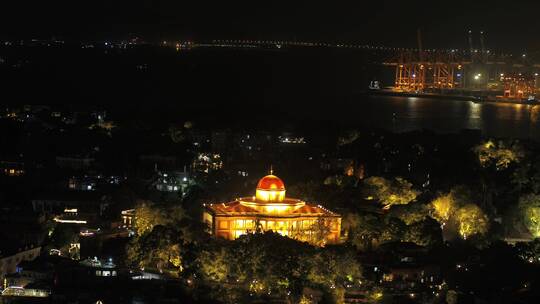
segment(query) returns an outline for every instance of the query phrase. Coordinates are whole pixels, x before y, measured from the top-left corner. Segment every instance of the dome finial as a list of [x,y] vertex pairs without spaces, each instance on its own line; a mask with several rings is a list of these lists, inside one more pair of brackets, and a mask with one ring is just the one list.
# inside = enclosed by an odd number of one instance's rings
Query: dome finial
[[273,167],[271,164],[270,167],[269,174],[272,175],[273,175]]

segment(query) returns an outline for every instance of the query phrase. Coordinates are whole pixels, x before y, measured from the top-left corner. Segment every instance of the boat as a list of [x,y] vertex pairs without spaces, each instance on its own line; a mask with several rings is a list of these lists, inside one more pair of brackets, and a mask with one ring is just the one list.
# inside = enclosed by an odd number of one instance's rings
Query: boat
[[371,90],[379,90],[381,89],[380,84],[380,82],[376,80],[372,80],[374,81],[371,81],[369,86],[367,87]]

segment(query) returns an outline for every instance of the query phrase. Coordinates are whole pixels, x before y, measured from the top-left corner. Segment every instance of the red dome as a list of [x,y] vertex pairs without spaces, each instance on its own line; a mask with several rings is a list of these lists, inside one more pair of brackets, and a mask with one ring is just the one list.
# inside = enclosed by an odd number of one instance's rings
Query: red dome
[[267,175],[260,180],[257,186],[257,189],[264,190],[285,190],[285,186],[282,180],[278,177],[274,175]]

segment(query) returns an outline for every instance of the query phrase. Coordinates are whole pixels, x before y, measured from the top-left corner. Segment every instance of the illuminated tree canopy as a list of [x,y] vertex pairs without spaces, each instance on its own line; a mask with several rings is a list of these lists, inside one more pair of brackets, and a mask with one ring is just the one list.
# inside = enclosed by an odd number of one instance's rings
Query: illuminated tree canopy
[[452,194],[448,193],[449,194],[442,195],[433,200],[431,204],[432,210],[432,215],[439,223],[443,224],[447,222],[455,211],[457,206],[456,207],[456,202]]
[[180,207],[176,206],[172,208],[164,208],[154,207],[155,204],[149,201],[141,201],[135,209],[135,227],[137,235],[143,235],[148,232],[149,232],[156,226],[160,225],[165,226],[180,221],[186,217],[184,210]]
[[416,199],[420,192],[412,188],[412,184],[403,178],[398,177],[393,180],[388,180],[382,177],[371,177],[364,180],[365,191],[368,199],[374,199],[378,201],[382,204],[384,209],[388,209],[394,205],[402,205],[407,204]]
[[511,164],[515,163],[519,163],[524,156],[523,148],[517,144],[507,144],[501,141],[496,143],[492,141],[488,141],[484,143],[475,147],[474,150],[477,155],[479,163],[483,167],[488,167],[493,165],[496,170],[503,170],[508,168]]
[[457,210],[455,214],[455,219],[458,225],[459,229],[459,233],[462,238],[466,239],[476,235],[484,235],[488,230],[489,226],[489,222],[488,218],[484,213],[477,205],[473,204],[467,204]]
[[[356,259],[354,252],[343,246],[333,246],[322,248],[310,246],[306,243],[296,241],[272,232],[265,232],[245,235],[236,240],[227,242],[216,240],[204,245],[198,254],[196,264],[201,276],[210,282],[214,282],[220,285],[233,283],[254,295],[281,295],[300,301],[303,287],[317,287],[335,296],[342,294],[345,285],[356,284],[362,275],[362,269]],[[237,297],[225,296],[226,299]]]
[[165,269],[173,269],[176,271],[182,271],[181,254],[181,250],[176,231],[173,229],[159,225],[155,227],[152,231],[145,234],[133,240],[128,249],[128,259],[141,268],[145,268],[148,267],[157,269],[161,271]]
[[531,234],[535,238],[540,238],[540,195],[533,194],[529,194],[521,197],[519,201],[519,207],[520,213],[522,217],[523,222]]
[[393,207],[389,213],[383,215],[367,214],[358,214],[352,213],[347,215],[342,222],[342,226],[346,233],[348,242],[358,249],[368,251],[388,242],[411,242],[421,246],[432,246],[441,242],[441,231],[440,227],[435,220],[427,216],[427,212],[422,204],[418,206],[412,206],[410,213],[404,210],[413,205],[401,206],[395,206],[400,212],[395,212]]
[[464,186],[455,186],[451,191],[447,193],[440,194],[429,204],[430,210],[430,216],[437,221],[443,227],[456,216],[456,212],[460,207],[465,205],[469,203],[473,200],[472,196],[468,188]]
[[194,235],[205,230],[188,217],[180,206],[160,206],[148,201],[144,201],[139,204],[135,211],[135,226],[136,235],[130,242],[127,249],[127,258],[130,263],[141,268],[154,268],[160,271],[167,270],[171,271],[176,275],[183,270],[182,261],[183,246],[198,239],[204,239],[199,235]]

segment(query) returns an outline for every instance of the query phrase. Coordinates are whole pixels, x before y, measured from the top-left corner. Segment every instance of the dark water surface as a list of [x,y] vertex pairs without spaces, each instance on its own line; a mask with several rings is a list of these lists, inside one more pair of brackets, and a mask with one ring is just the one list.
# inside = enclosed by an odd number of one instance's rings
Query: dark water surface
[[267,123],[271,128],[290,125],[302,125],[306,119],[327,129],[329,125],[325,122],[341,122],[354,125],[381,128],[396,132],[426,129],[441,133],[455,133],[467,128],[481,130],[484,136],[540,139],[539,106],[487,103],[483,105],[461,100],[363,95],[371,79],[379,79],[385,86],[393,83],[394,70],[377,64],[366,53],[326,49],[317,50],[297,49],[283,51],[267,50],[254,51],[207,49],[185,52],[153,47],[123,50],[83,49],[79,47],[49,48],[0,47],[0,56],[6,60],[0,67],[0,75],[5,81],[2,86],[3,97],[0,103],[19,104],[97,105],[113,110],[113,118],[126,121],[153,116],[154,121],[166,123],[192,119],[203,119],[210,125],[215,121],[222,121],[218,125],[235,125],[246,126],[250,122],[257,126]]
[[492,137],[529,138],[540,141],[540,106],[512,104],[479,103],[458,100],[405,97],[381,96],[370,96],[349,101],[350,110],[333,114],[342,117],[345,121],[356,122],[370,126],[382,128],[395,132],[404,132],[421,129],[431,130],[440,133],[454,133],[466,129],[472,129],[481,130],[484,136]]

